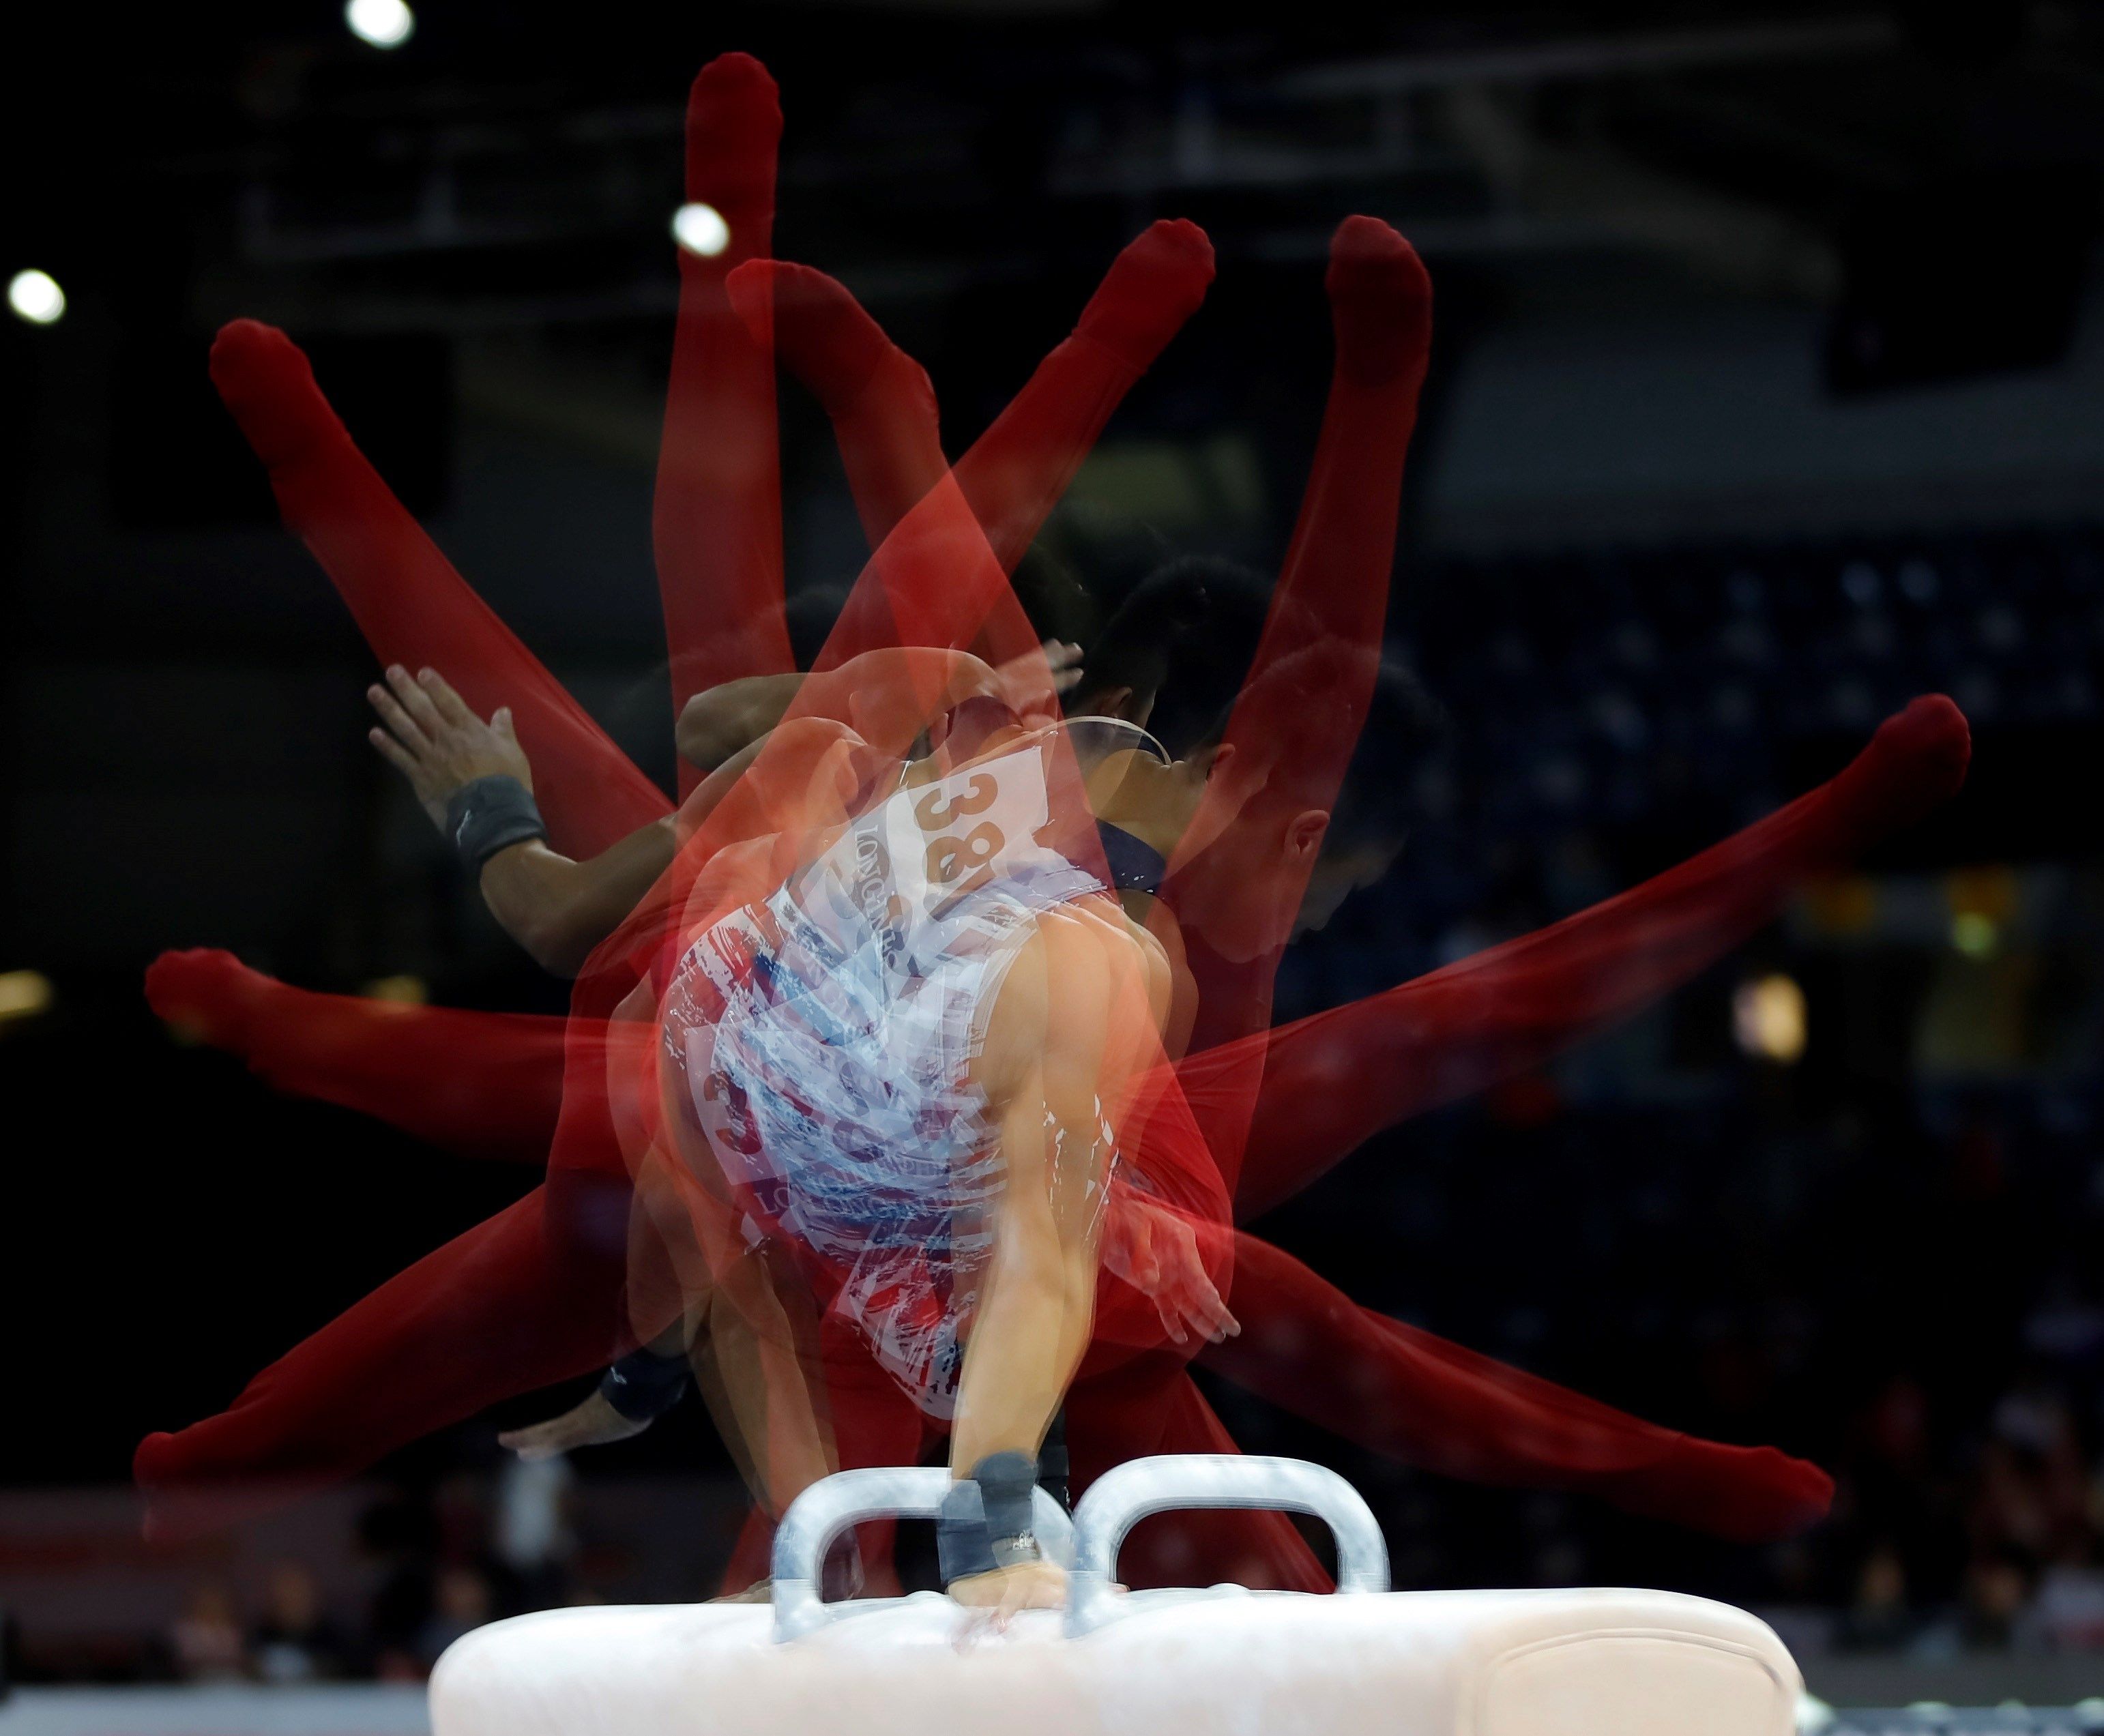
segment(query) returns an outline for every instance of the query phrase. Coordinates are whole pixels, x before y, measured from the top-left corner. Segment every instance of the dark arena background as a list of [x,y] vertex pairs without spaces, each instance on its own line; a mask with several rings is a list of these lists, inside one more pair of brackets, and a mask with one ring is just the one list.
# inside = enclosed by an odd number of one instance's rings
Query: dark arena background
[[[1084,652],[1119,599],[1172,556],[1279,570],[1321,422],[1331,354],[1323,262],[1340,218],[1371,212],[1410,238],[1433,280],[1437,327],[1405,487],[1387,632],[1447,727],[1375,770],[1410,827],[1401,857],[1286,955],[1273,1017],[1341,1006],[1589,906],[1680,861],[1830,777],[1915,695],[1950,695],[1972,735],[1963,792],[1846,870],[1806,879],[1744,945],[1588,1041],[1392,1128],[1255,1227],[1371,1308],[1672,1428],[1809,1459],[1836,1480],[1829,1515],[1780,1541],[1720,1542],[1580,1493],[1472,1484],[1351,1444],[1207,1372],[1197,1380],[1239,1445],[1342,1471],[1381,1520],[1398,1589],[1643,1585],[1723,1600],[1769,1622],[1804,1671],[1803,1729],[2104,1731],[2104,6],[2048,0],[1347,7],[970,0],[653,7],[241,0],[217,8],[42,7],[6,25],[0,363],[0,1102],[6,1105],[0,1569],[7,1684],[0,1732],[421,1732],[423,1674],[461,1632],[525,1609],[713,1596],[744,1508],[733,1462],[693,1402],[635,1440],[524,1465],[495,1441],[589,1391],[526,1393],[238,1525],[148,1539],[131,1472],[136,1443],[225,1408],[259,1368],[537,1179],[288,1093],[148,1008],[141,973],[164,948],[212,946],[305,989],[559,1016],[566,988],[511,945],[397,776],[365,742],[373,662],[326,577],[292,535],[206,372],[214,331],[248,315],[289,332],[363,449],[455,564],[645,772],[674,786],[666,649],[652,570],[652,500],[674,325],[684,100],[698,68],[733,48],[765,61],[785,112],[773,253],[834,274],[929,372],[960,453],[1062,336],[1118,247],[1159,217],[1202,225],[1219,268],[1206,301],[1117,411],[1037,539]],[[791,596],[847,585],[868,554],[824,414],[785,381],[778,397],[786,572]],[[907,1582],[934,1583],[929,1536],[905,1529]]]

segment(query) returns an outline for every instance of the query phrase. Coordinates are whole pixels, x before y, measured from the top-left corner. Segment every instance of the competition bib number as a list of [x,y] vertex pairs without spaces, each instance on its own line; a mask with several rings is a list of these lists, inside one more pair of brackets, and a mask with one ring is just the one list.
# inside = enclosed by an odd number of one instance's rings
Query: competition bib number
[[939,919],[965,897],[990,884],[996,874],[995,863],[1008,841],[1006,831],[994,820],[983,821],[963,831],[957,829],[996,804],[1001,793],[997,777],[983,772],[973,774],[962,793],[947,796],[942,786],[919,800],[914,806],[915,817],[924,831],[934,833],[925,848],[923,868],[930,887],[947,887],[951,890],[931,906],[931,915]]

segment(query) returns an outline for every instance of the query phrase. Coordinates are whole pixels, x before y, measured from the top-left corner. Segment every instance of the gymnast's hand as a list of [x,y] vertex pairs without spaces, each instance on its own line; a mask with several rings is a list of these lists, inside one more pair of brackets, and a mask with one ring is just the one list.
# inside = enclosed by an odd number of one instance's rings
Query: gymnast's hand
[[644,1431],[649,1423],[622,1416],[596,1388],[571,1410],[537,1424],[499,1433],[498,1445],[516,1453],[521,1460],[530,1462],[555,1458],[576,1449],[623,1440]]
[[1004,698],[1015,714],[1027,721],[1056,721],[1060,713],[1057,698],[1072,690],[1082,679],[1082,647],[1070,642],[1047,639],[1038,651],[1027,652],[999,665],[994,674]]
[[1102,1235],[1102,1259],[1110,1272],[1154,1301],[1168,1337],[1180,1346],[1193,1333],[1215,1344],[1241,1331],[1207,1271],[1193,1227],[1184,1217],[1128,1186],[1115,1187]]
[[371,685],[367,696],[386,727],[371,729],[368,739],[408,779],[420,805],[444,833],[448,797],[466,783],[487,776],[510,776],[531,790],[531,768],[514,732],[510,707],[501,707],[485,723],[437,672],[426,667],[413,677],[399,664],[387,668],[385,683]]
[[996,1632],[1004,1630],[1015,1613],[1026,1609],[1061,1609],[1065,1605],[1068,1576],[1063,1569],[1050,1561],[1039,1560],[954,1580],[948,1587],[949,1595],[963,1606],[988,1612],[983,1625]]

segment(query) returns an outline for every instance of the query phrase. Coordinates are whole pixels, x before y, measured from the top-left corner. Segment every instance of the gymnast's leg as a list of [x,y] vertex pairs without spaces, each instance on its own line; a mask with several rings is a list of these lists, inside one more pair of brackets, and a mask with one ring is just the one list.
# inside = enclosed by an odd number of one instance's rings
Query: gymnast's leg
[[274,1089],[368,1114],[449,1151],[471,1156],[544,1163],[559,1113],[566,1029],[564,1017],[417,1006],[301,990],[250,968],[225,950],[197,949],[162,955],[146,973],[146,997],[156,1014],[180,1030],[240,1057]]
[[[1962,776],[1966,749],[1963,721],[1947,701],[1922,701],[1891,722],[1842,777],[1718,848],[1594,911],[1384,995],[1304,1022],[1276,1034],[1245,1183],[1245,1209],[1284,1196],[1383,1126],[1535,1062],[1598,1022],[1623,1014],[1700,968],[1765,917],[1795,877],[1839,863],[1947,795]],[[371,1060],[377,1082],[429,1066],[432,1050],[411,1040],[424,1017],[476,1018],[510,1028],[494,1015],[417,1013],[353,1027],[349,1049]],[[1247,1066],[1249,1057],[1229,1048],[1190,1058],[1179,1069],[1193,1107],[1204,1115],[1213,1071]],[[448,1132],[414,1128],[457,1149],[473,1143],[471,1115]],[[320,1093],[367,1109],[391,1100],[382,1088],[359,1102],[332,1088]],[[549,1093],[523,1074],[519,1101],[544,1102]],[[1238,1288],[1236,1300],[1255,1329],[1265,1315]],[[549,1043],[533,1038],[521,1048],[521,1066],[528,1053],[546,1059]],[[324,1047],[314,1063],[327,1071],[338,1065]],[[1529,1389],[1501,1384],[1500,1395]]]
[[[1241,1074],[1262,1068],[1237,1211],[1246,1218],[1295,1192],[1380,1130],[1526,1068],[1657,999],[1743,941],[1806,876],[1836,869],[1948,798],[1963,778],[1967,752],[1964,720],[1947,700],[1923,699],[1888,721],[1842,775],[1706,852],[1589,910],[1400,986],[1243,1041],[1190,1055],[1176,1066],[1184,1096],[1211,1144],[1224,1141],[1238,1110]],[[148,975],[155,1012],[241,1057],[279,1088],[372,1113],[452,1151],[512,1148],[538,1162],[555,1119],[564,1021],[403,1007],[294,989],[242,966],[228,954],[200,950],[163,955]],[[403,1094],[405,1084],[430,1075],[437,1053],[453,1057],[455,1078],[428,1092]]]
[[[212,351],[212,379],[269,471],[287,523],[316,553],[382,662],[439,668],[481,715],[508,704],[538,777],[537,795],[557,845],[578,857],[595,853],[666,812],[666,802],[459,576],[373,473],[319,393],[305,358],[283,334],[248,320],[226,327]],[[727,311],[722,280],[738,262],[767,251],[780,116],[771,79],[750,56],[728,55],[703,69],[690,94],[687,158],[689,197],[713,205],[730,225],[731,244],[714,260],[681,253],[682,294],[661,465],[654,536],[673,655],[676,704],[713,681],[791,666],[781,615],[780,537],[771,367]]]
[[[1234,1305],[1248,1326],[1243,1336],[1199,1352],[1210,1366],[1299,1415],[1412,1464],[1480,1481],[1586,1489],[1651,1515],[1732,1535],[1773,1535],[1824,1506],[1821,1474],[1770,1450],[1720,1447],[1643,1422],[1360,1308],[1304,1266],[1243,1233],[1236,1238]],[[282,1088],[383,1114],[394,1124],[452,1150],[542,1162],[556,1116],[562,1021],[417,1008],[382,1008],[348,998],[310,995],[247,971],[225,954],[206,956],[253,982],[254,1039],[244,1044],[252,1066]],[[843,1464],[906,1462],[918,1444],[918,1413],[858,1347],[835,1344],[828,1352],[829,1389]],[[490,1056],[496,1046],[479,1036],[457,1042],[448,1026],[462,1020],[491,1026],[518,1044],[511,1062],[479,1079],[448,1066],[453,1093],[400,1088],[424,1082],[435,1054]],[[1151,1438],[1133,1445],[1130,1430],[1166,1422],[1101,1409],[1087,1412],[1112,1462],[1160,1447]],[[735,1591],[764,1574],[764,1538],[738,1557],[725,1584]],[[863,1550],[875,1584],[888,1569],[885,1541],[868,1534]],[[174,964],[199,963],[200,955],[181,955],[157,964],[149,988]],[[338,1079],[363,1072],[372,1081],[346,1092]],[[222,1030],[221,1047],[245,1047]]]
[[536,795],[557,846],[579,857],[595,854],[667,812],[669,803],[458,574],[373,470],[322,394],[305,357],[280,331],[243,319],[222,328],[212,352],[212,380],[268,471],[286,525],[303,540],[331,578],[381,663],[441,669],[481,716],[507,705],[537,772]]
[[626,1181],[610,1183],[603,1244],[579,1231],[595,1220],[573,1201],[557,1217],[542,1188],[445,1245],[367,1296],[258,1374],[226,1411],[177,1432],[149,1435],[135,1453],[134,1473],[146,1500],[149,1535],[181,1536],[215,1528],[361,1471],[385,1453],[516,1393],[595,1370],[634,1346],[626,1332],[622,1249],[627,1217]]
[[[900,1387],[876,1364],[862,1334],[836,1314],[829,1312],[820,1322],[819,1341],[825,1400],[831,1412],[840,1469],[911,1465],[920,1462],[931,1433],[926,1419]],[[721,1581],[722,1593],[733,1596],[769,1577],[774,1517],[757,1504],[748,1513]],[[863,1565],[865,1596],[894,1596],[901,1588],[894,1560],[895,1521],[884,1520],[860,1525],[856,1533]]]
[[1237,1214],[1246,1220],[1296,1192],[1380,1130],[1522,1070],[1646,1005],[1705,968],[1769,919],[1789,892],[1807,876],[1843,867],[1883,838],[1916,821],[1955,792],[1964,777],[1970,748],[1964,718],[1947,698],[1920,698],[1882,725],[1866,749],[1836,777],[1733,837],[1625,892],[1549,927],[1362,1001],[1187,1058],[1178,1068],[1186,1101],[1210,1139],[1232,1139],[1246,1115],[1245,1075],[1262,1070],[1237,1198]]
[[1576,1490],[1599,1495],[1625,1510],[1741,1542],[1766,1542],[1801,1529],[1826,1513],[1833,1481],[1816,1467],[1772,1449],[1726,1446],[1649,1423],[1355,1304],[1300,1262],[1246,1234],[1237,1235],[1234,1304],[1246,1326],[1241,1335],[1201,1347],[1200,1360],[1245,1388],[1365,1448],[1416,1467],[1478,1483]]
[[1126,394],[1201,305],[1215,274],[1212,247],[1201,229],[1185,220],[1158,221],[1126,247],[1085,307],[1072,335],[1048,354],[1010,405],[956,463],[958,481],[1003,571],[1013,572]]
[[[1077,1493],[1116,1464],[1159,1453],[1239,1453],[1239,1448],[1193,1385],[1180,1355],[1166,1349],[1126,1359],[1102,1359],[1095,1354],[1069,1390],[1065,1409]],[[1225,1510],[1163,1514],[1136,1527],[1121,1554],[1117,1578],[1133,1587],[1203,1586],[1229,1581],[1260,1589],[1327,1591],[1331,1582],[1291,1521],[1279,1512]]]
[[[1004,573],[1013,570],[1118,403],[1200,303],[1212,275],[1211,250],[1201,231],[1187,222],[1158,222],[1122,251],[1069,337],[1049,354],[998,420],[956,465],[956,480]],[[924,370],[896,346],[840,284],[807,267],[773,261],[738,274],[730,292],[758,341],[770,346],[827,408],[866,533],[878,549],[946,474],[935,399]],[[961,615],[948,643],[978,644],[989,661],[1003,662],[1032,650],[1036,641],[1010,593],[995,593],[985,627]],[[878,590],[861,591],[827,648],[822,667],[840,662],[873,645],[903,642]]]
[[[680,300],[653,506],[653,543],[666,630],[675,718],[693,695],[729,679],[794,669],[783,612],[782,530],[773,361],[730,310],[724,283],[735,267],[770,253],[781,114],[777,88],[764,66],[751,56],[733,52],[710,62],[693,81],[686,115],[686,199],[715,208],[729,228],[728,245],[713,258],[680,250]],[[682,795],[695,781],[692,769],[682,765]]]
[[[1200,304],[1214,274],[1210,245],[1195,224],[1161,220],[1122,250],[1069,336],[1045,358],[1010,404],[956,465],[960,485],[1004,571],[1012,572],[1118,403]],[[772,341],[782,363],[820,399],[831,421],[859,516],[872,548],[878,546],[947,468],[939,441],[938,407],[925,371],[895,346],[843,287],[806,267],[775,264]],[[841,647],[843,656],[863,648],[858,640]]]
[[[1193,855],[1188,844],[1176,853],[1168,889],[1198,994],[1189,1047],[1201,1050],[1268,1027],[1273,980],[1304,892],[1335,799],[1367,712],[1377,676],[1404,466],[1431,340],[1431,288],[1423,266],[1407,242],[1384,223],[1355,216],[1336,230],[1326,281],[1335,351],[1325,419],[1295,528],[1257,651],[1225,730],[1225,748],[1264,774],[1247,804]],[[1216,1109],[1214,1149],[1232,1188],[1243,1142]],[[1214,830],[1203,813],[1192,831],[1201,841]]]

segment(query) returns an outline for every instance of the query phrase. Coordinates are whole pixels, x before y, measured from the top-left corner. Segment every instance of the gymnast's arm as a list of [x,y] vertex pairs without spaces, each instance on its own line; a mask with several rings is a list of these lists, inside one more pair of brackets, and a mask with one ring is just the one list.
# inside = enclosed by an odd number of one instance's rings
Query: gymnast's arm
[[[742,677],[698,692],[688,701],[675,724],[675,741],[680,757],[705,772],[713,772],[778,726],[796,701],[806,678],[800,673]],[[1080,646],[1050,639],[1041,648],[1057,695],[1069,692],[1081,679]],[[1030,683],[1036,655],[1027,652],[994,671],[995,680],[1026,701],[1036,697]]]
[[[492,854],[480,868],[479,890],[498,924],[543,967],[559,975],[575,975],[591,952],[644,899],[675,858],[680,826],[690,828],[733,788],[758,750],[756,743],[720,764],[677,815],[651,821],[595,857],[574,861],[534,839],[514,844]],[[510,777],[532,790],[532,769],[513,732],[508,709],[501,708],[487,723],[477,716],[437,672],[426,669],[415,676],[395,665],[368,692],[385,726],[369,732],[373,746],[403,773],[426,812],[445,833],[448,799],[465,786],[483,777]]]
[[682,709],[675,725],[675,745],[680,759],[707,772],[714,771],[778,725],[802,686],[804,676],[794,672],[744,677],[725,682],[693,694]]
[[[1036,1453],[1090,1336],[1103,1207],[1112,1151],[1100,1104],[1114,1089],[1106,1075],[1135,1034],[1125,1030],[1134,1001],[1121,991],[1137,949],[1094,917],[1070,908],[1048,912],[1006,974],[994,1007],[982,1057],[1005,1174],[981,1300],[969,1329],[952,1439],[953,1476],[980,1480],[997,1533],[987,1461],[1020,1458],[1034,1480]],[[1064,1575],[1049,1562],[1027,1560],[951,1581],[950,1592],[961,1602],[1001,1610],[1057,1605],[1063,1594]]]
[[[751,690],[719,703],[705,693],[693,704],[714,705],[711,728],[757,732],[716,765],[675,815],[650,822],[595,857],[577,861],[532,838],[489,854],[479,870],[479,889],[498,924],[546,969],[572,977],[658,884],[680,846],[737,786],[781,720],[775,708],[869,719],[908,740],[923,720],[974,691],[1020,696],[1032,686],[1030,671],[1012,667],[994,671],[965,654],[869,653],[813,682],[794,675],[727,685]],[[505,707],[483,721],[436,670],[409,671],[396,665],[368,693],[385,727],[370,731],[372,742],[408,780],[420,803],[444,835],[448,831],[448,800],[465,786],[485,777],[510,777],[531,792],[532,772]],[[1072,658],[1061,657],[1053,666],[1063,674]],[[722,737],[708,750],[729,745]]]

